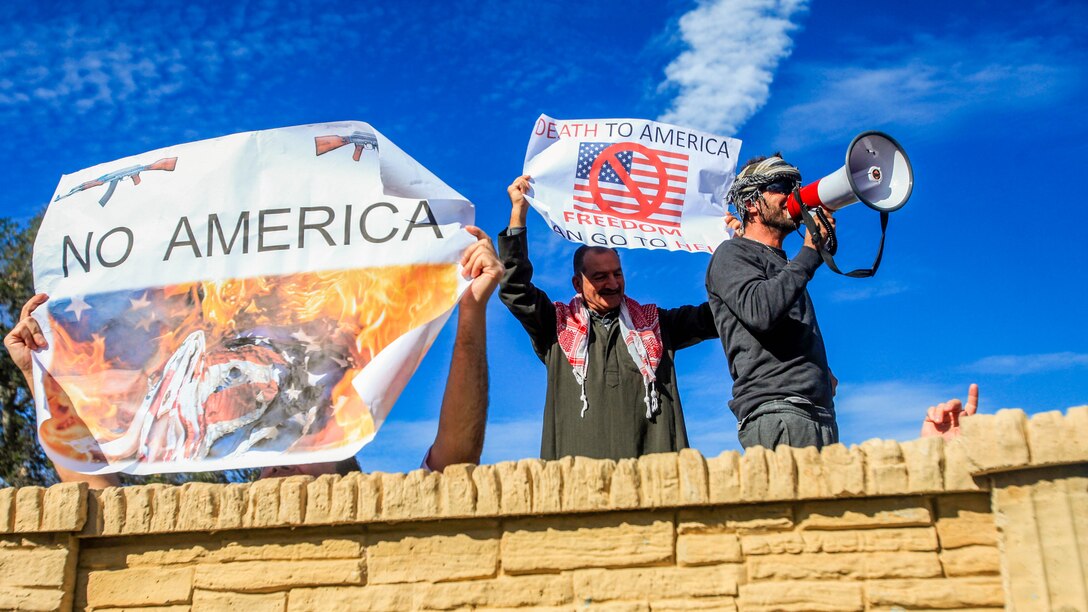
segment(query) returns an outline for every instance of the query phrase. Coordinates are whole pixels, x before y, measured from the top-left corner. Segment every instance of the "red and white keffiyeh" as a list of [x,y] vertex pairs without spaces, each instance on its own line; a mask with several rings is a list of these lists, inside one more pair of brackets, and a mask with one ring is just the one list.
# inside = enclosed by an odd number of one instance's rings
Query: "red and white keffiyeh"
[[[657,392],[654,386],[656,379],[655,373],[663,353],[658,309],[655,304],[643,305],[626,296],[621,304],[618,320],[622,336],[631,358],[638,367],[646,389],[644,401],[646,405],[646,418],[650,419],[660,411]],[[557,331],[559,344],[572,367],[575,378],[581,387],[582,417],[588,409],[588,402],[585,392],[585,382],[588,363],[588,336],[590,321],[589,311],[580,296],[575,296],[568,305],[556,301]]]

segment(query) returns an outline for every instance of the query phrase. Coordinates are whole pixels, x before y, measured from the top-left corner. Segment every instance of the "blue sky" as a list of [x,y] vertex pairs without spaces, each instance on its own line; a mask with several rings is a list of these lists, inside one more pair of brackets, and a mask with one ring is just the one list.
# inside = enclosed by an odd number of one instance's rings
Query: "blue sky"
[[[1088,244],[1077,225],[1088,129],[1083,113],[1088,59],[1088,5],[1075,2],[926,2],[869,4],[813,0],[667,0],[613,4],[503,2],[459,3],[391,2],[17,2],[0,4],[0,121],[2,125],[0,214],[24,220],[46,204],[61,174],[159,147],[237,132],[344,119],[367,121],[477,205],[477,223],[494,235],[505,226],[509,211],[504,188],[519,173],[532,123],[541,112],[560,118],[657,118],[742,139],[741,159],[780,149],[811,181],[840,167],[851,136],[868,128],[895,135],[909,153],[916,175],[913,197],[891,220],[884,264],[874,279],[855,281],[820,270],[810,285],[833,369],[841,382],[837,402],[843,441],[915,437],[925,407],[965,392],[969,381],[981,383],[983,412],[1014,406],[1034,413],[1088,403]],[[520,327],[496,298],[489,309],[492,403],[484,461],[493,462],[537,454],[545,375]],[[416,467],[433,436],[452,341],[449,327],[434,346],[378,437],[362,454],[365,470],[407,470]],[[737,447],[726,362],[716,341],[680,352],[677,366],[692,445],[708,456]],[[702,301],[706,255],[628,250],[623,256],[630,295],[670,306]],[[529,225],[539,284],[557,300],[570,298],[569,259],[575,245],[560,242],[535,215]],[[868,265],[878,238],[877,214],[857,205],[840,213],[843,266]]]

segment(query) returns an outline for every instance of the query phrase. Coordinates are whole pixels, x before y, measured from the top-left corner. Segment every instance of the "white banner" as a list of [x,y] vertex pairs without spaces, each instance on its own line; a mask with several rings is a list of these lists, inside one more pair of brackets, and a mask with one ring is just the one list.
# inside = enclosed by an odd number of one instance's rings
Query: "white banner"
[[35,285],[50,300],[35,312],[50,347],[35,356],[35,391],[41,443],[51,458],[65,468],[88,473],[198,471],[333,461],[351,457],[372,438],[467,285],[456,269],[461,251],[474,240],[462,227],[473,222],[473,205],[364,122],[338,122],[239,134],[166,148],[90,168],[62,178],[38,234],[34,250]]
[[524,173],[533,176],[528,201],[541,214],[555,233],[570,241],[603,246],[709,252],[731,235],[724,222],[724,197],[733,179],[741,141],[648,120],[624,119],[557,120],[541,114],[535,125],[526,153]]

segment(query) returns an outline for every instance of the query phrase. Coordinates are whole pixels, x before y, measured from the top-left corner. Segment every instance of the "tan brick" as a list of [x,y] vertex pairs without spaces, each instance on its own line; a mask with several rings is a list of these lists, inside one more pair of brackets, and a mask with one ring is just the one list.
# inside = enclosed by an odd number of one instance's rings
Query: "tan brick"
[[936,500],[937,521],[936,526],[941,548],[948,549],[974,545],[997,546],[997,531],[990,505],[989,494],[961,494],[957,495],[940,496]]
[[581,568],[633,566],[672,561],[674,552],[674,529],[670,517],[649,513],[612,513],[604,515],[573,517],[565,522],[552,519],[525,519],[508,521],[505,525],[506,531],[502,537],[502,564],[504,572],[511,574],[532,573]]
[[966,446],[967,456],[974,474],[987,473],[1026,465],[1030,464],[1030,455],[1026,437],[1027,420],[1023,410],[1004,409],[993,415],[977,414],[961,422],[962,439]]
[[[359,472],[354,472],[343,476],[337,481],[333,481],[330,514],[330,521],[334,523],[350,523],[356,520],[357,512],[359,481]],[[437,515],[437,504],[436,502],[432,516]],[[432,475],[432,481],[436,481],[439,475]],[[435,501],[437,502],[437,495]]]
[[569,477],[570,471],[573,465],[573,457],[564,457],[558,460],[543,462],[539,464],[530,464],[533,486],[533,512],[541,514],[557,512],[561,511],[561,502],[564,484]]
[[887,529],[839,531],[809,531],[746,535],[741,538],[741,544],[745,555],[764,555],[769,554],[800,553],[883,552],[908,551],[924,552],[937,550],[937,540],[935,532],[932,528],[893,528]]
[[152,567],[154,568],[137,568],[108,571],[92,571],[88,573],[86,591],[87,601],[90,607],[98,608],[130,606],[163,605],[189,602],[192,594],[194,569],[192,567],[174,568]]
[[944,456],[944,442],[942,437],[928,437],[901,443],[900,445],[907,471],[907,491],[911,493],[920,493],[939,492],[944,490],[943,468]]
[[840,531],[826,531],[812,530],[800,532],[807,552],[880,552],[913,551],[919,552],[936,551],[938,547],[936,531],[931,526],[917,528],[890,528]]
[[776,533],[761,533],[747,534],[740,537],[741,548],[744,556],[776,554],[794,554],[806,552],[806,545],[801,533],[796,531],[789,531]]
[[194,587],[209,590],[255,593],[280,591],[295,587],[330,585],[362,585],[366,579],[365,564],[360,560],[305,560],[301,561],[279,561],[239,562],[196,566],[193,581]]
[[678,463],[680,475],[680,502],[687,505],[700,504],[705,504],[709,502],[708,476],[706,461],[698,450],[688,448],[680,450],[678,454]]
[[684,568],[670,567],[595,570],[580,570],[573,573],[575,601],[648,600],[728,596],[737,595],[738,583],[744,580],[745,570],[742,564],[713,566]]
[[968,459],[966,443],[961,436],[944,443],[944,485],[946,491],[976,491],[985,488],[985,479],[975,479],[972,475],[973,467]]
[[505,576],[490,580],[465,581],[422,585],[419,588],[420,606],[425,609],[445,610],[471,608],[515,608],[569,605],[573,599],[570,575],[552,575],[548,576],[523,576],[513,577]]
[[594,459],[583,457],[576,457],[571,468],[569,481],[565,481],[562,504],[564,511],[587,511],[609,508],[609,498],[611,479],[615,466],[615,462],[611,460]]
[[828,489],[823,470],[823,466],[819,450],[814,447],[791,448],[797,473],[797,490],[796,494],[798,499],[829,497]]
[[103,504],[101,500],[103,490],[95,490],[88,491],[88,516],[83,529],[80,535],[87,536],[98,536],[104,534],[104,527]]
[[680,485],[679,468],[676,453],[657,453],[639,457],[638,463],[641,488],[640,495],[642,507],[667,507],[679,505],[680,501]]
[[936,552],[908,552],[900,551],[893,553],[810,553],[752,556],[747,559],[748,573],[752,580],[821,580],[894,578],[927,578],[941,576],[941,566]]
[[786,504],[752,504],[748,505],[703,509],[681,510],[678,516],[678,532],[682,534],[689,533],[737,532],[744,533],[790,529],[794,526],[792,505]]
[[969,546],[940,552],[940,560],[946,576],[955,577],[981,575],[995,575],[1001,572],[1001,556],[997,547],[991,546]]
[[738,608],[747,612],[769,612],[773,611],[804,612],[826,612],[859,611],[864,609],[862,585],[853,583],[821,581],[815,582],[791,581],[787,582],[769,582],[741,585],[739,589]]
[[252,528],[276,526],[280,526],[280,489],[282,485],[283,478],[271,478],[256,481],[250,484],[247,500],[246,512],[243,521],[243,526]]
[[531,512],[532,506],[532,486],[530,470],[527,464],[520,462],[505,462],[495,465],[494,469],[499,480],[501,492],[500,505],[502,514],[507,515],[527,514]]
[[350,610],[354,612],[385,612],[416,609],[414,603],[417,586],[409,583],[404,585],[370,585],[363,587],[324,587],[292,589],[289,593],[288,602],[288,610],[292,612],[305,612],[335,610]]
[[0,610],[10,610],[52,612],[64,608],[65,592],[59,589],[23,588],[0,583]]
[[121,489],[121,493],[124,498],[124,508],[125,512],[123,524],[124,534],[147,534],[151,528],[151,520],[153,513],[153,489],[145,486],[132,486]]
[[41,527],[42,531],[69,531],[73,532],[81,530],[86,520],[87,512],[86,494],[88,490],[87,483],[60,483],[46,489],[43,500],[43,513]]
[[9,533],[13,532],[14,528],[15,510],[15,497],[16,489],[12,488],[0,488],[0,534]]
[[14,531],[19,533],[36,532],[40,530],[42,514],[42,506],[45,488],[36,486],[18,488],[15,495],[15,509]]
[[741,499],[740,469],[739,465],[740,454],[735,451],[725,451],[717,457],[707,459],[709,498],[710,503],[735,503]]
[[236,529],[242,527],[242,521],[247,503],[249,483],[233,483],[219,487],[220,495],[220,511],[218,519],[218,529]]
[[294,475],[283,479],[280,488],[279,514],[277,523],[283,525],[297,526],[303,524],[306,510],[306,497],[309,484],[315,479],[310,475]]
[[177,529],[185,531],[198,531],[215,529],[218,522],[219,500],[218,484],[190,482],[183,485],[180,491],[180,506],[177,521]]
[[737,612],[736,598],[732,597],[710,597],[706,598],[668,600],[654,600],[651,605],[651,612],[689,612],[703,611],[714,612]]
[[861,495],[865,492],[865,473],[863,456],[860,450],[855,447],[848,448],[841,444],[833,444],[822,448],[820,452],[824,475],[827,481],[827,493],[832,496],[839,497],[845,497]]
[[282,612],[286,610],[287,600],[287,593],[252,594],[208,591],[198,589],[193,592],[192,609],[203,611],[218,611],[231,612],[241,610],[248,612]]
[[906,493],[908,489],[908,477],[907,470],[899,444],[893,440],[885,440],[873,439],[862,443],[860,448],[865,460],[866,484],[866,493],[870,495],[885,495]]
[[59,588],[63,585],[70,553],[66,548],[10,548],[0,549],[0,585],[15,587],[54,587]]
[[118,535],[122,533],[125,525],[126,512],[124,490],[120,487],[110,487],[98,492],[96,499],[102,521],[101,530],[101,535]]
[[758,446],[747,449],[740,459],[739,467],[740,467],[741,498],[750,501],[764,501],[768,499],[770,470],[767,464],[767,456],[771,451]]
[[472,477],[473,465],[467,464],[458,464],[445,467],[443,471],[440,483],[439,499],[440,513],[442,517],[470,517],[475,514],[476,502],[476,487]]
[[1073,409],[1066,418],[1058,411],[1034,414],[1027,424],[1027,437],[1030,451],[1032,465],[1057,464],[1088,461],[1088,439],[1081,437],[1088,433],[1088,426],[1076,427],[1077,420],[1082,419],[1088,425],[1088,410],[1082,418],[1080,411]]
[[712,564],[727,562],[739,562],[743,560],[740,540],[735,533],[688,533],[679,535],[677,539],[677,563],[686,566],[692,566]]
[[1088,509],[1088,479],[1084,465],[1045,468],[1024,474],[1012,474],[994,479],[993,504],[1003,550],[1003,569],[1010,607],[1016,609],[1028,609],[1041,603],[1054,610],[1077,609],[1088,599],[1085,578],[1085,552],[1088,548]]
[[[288,534],[280,533],[260,536],[239,541],[228,541],[219,546],[211,548],[199,556],[200,561],[208,563],[227,563],[248,561],[362,559],[365,553],[365,535],[335,534],[306,536],[295,533]],[[142,558],[131,554],[128,561],[130,564],[139,563]]]
[[432,527],[418,531],[399,528],[375,528],[371,533],[367,550],[368,584],[460,580],[490,577],[496,575],[499,565],[499,532],[497,524],[484,521],[451,524],[438,532]]
[[[482,465],[474,468],[472,472],[473,482],[477,491],[475,516],[497,516],[501,514],[501,503],[502,497],[501,482],[497,473],[491,465]],[[559,498],[559,491],[556,491],[554,501],[558,510]],[[534,491],[534,502],[536,497]]]
[[[377,474],[361,474],[358,481],[358,496],[357,508],[359,521],[375,521],[381,516],[381,476]],[[449,466],[455,469],[462,466]]]
[[[338,477],[332,474],[323,474],[307,484],[306,499],[306,509],[303,523],[310,525],[317,524],[326,524],[331,521],[332,503],[332,492],[333,484]],[[382,479],[388,476],[392,478],[403,479],[403,475],[394,475],[380,474]]]
[[180,503],[179,497],[180,487],[156,484],[148,486],[152,489],[153,503],[153,511],[150,528],[154,532],[167,532],[174,531],[176,527],[176,521]]
[[1001,607],[1005,605],[1003,589],[1000,578],[995,576],[991,578],[969,578],[934,580],[890,580],[869,582],[866,586],[866,595],[870,606],[893,606],[911,609],[926,608],[957,609],[971,607]]
[[927,498],[877,498],[868,499],[804,502],[798,509],[799,526],[803,529],[852,529],[897,526],[901,527],[914,526],[928,526],[934,522]]
[[767,458],[768,466],[768,500],[792,500],[796,498],[798,476],[797,469],[791,449],[786,446],[779,446],[775,452],[768,454]]
[[138,539],[116,541],[110,540],[82,540],[79,552],[79,565],[81,569],[104,570],[123,569],[127,567],[154,566],[189,564],[204,559],[208,551],[203,545],[197,544],[187,545],[170,536],[164,537],[146,536]]
[[637,508],[641,506],[640,493],[640,480],[638,470],[638,461],[634,458],[627,458],[617,462],[612,478],[609,501],[610,507],[616,509],[626,509]]

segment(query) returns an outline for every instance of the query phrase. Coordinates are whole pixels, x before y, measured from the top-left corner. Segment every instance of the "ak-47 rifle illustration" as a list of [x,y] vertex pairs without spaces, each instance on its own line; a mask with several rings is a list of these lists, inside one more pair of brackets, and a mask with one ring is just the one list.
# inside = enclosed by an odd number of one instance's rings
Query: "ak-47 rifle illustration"
[[353,157],[354,161],[359,161],[362,153],[364,149],[373,150],[377,150],[378,146],[378,142],[375,135],[369,132],[355,131],[349,136],[340,136],[336,135],[322,136],[315,137],[316,153],[318,156],[351,143],[355,146]]
[[113,194],[118,183],[127,178],[131,179],[134,185],[139,185],[141,181],[140,173],[149,170],[159,170],[172,171],[176,168],[177,157],[161,159],[149,165],[134,166],[115,171],[102,176],[94,180],[85,182],[75,187],[68,193],[62,196],[57,196],[54,201],[58,201],[81,191],[109,183],[107,191],[99,201],[100,206],[105,206]]

